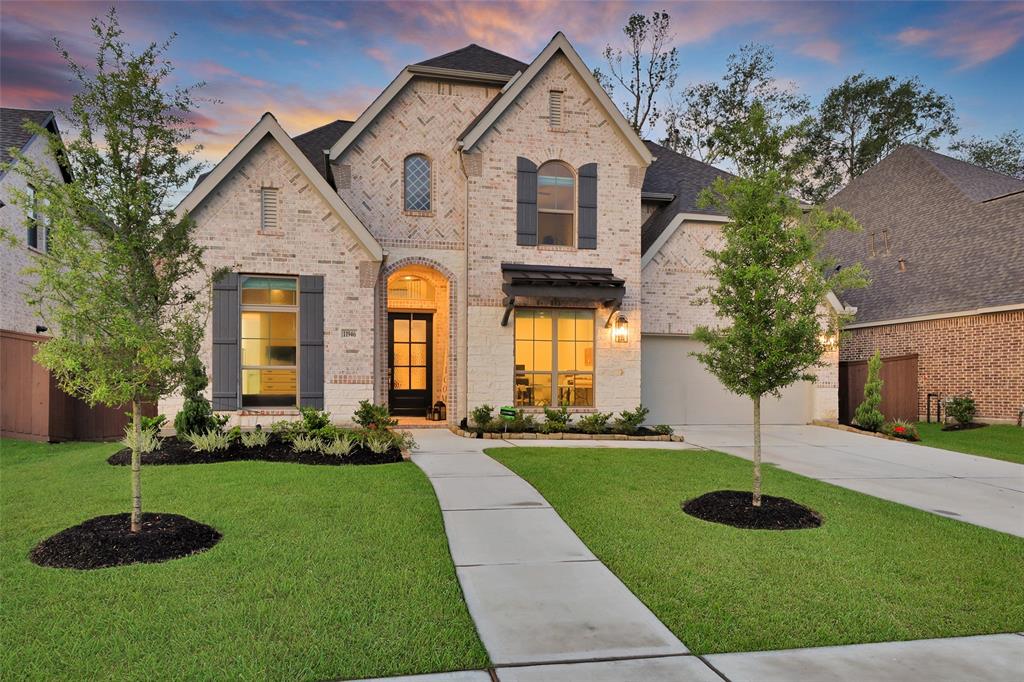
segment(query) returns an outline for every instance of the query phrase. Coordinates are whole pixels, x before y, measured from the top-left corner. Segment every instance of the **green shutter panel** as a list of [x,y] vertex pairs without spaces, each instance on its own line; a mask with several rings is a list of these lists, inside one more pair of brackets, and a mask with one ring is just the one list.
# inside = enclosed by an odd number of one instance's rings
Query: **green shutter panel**
[[597,249],[597,163],[591,163],[580,167],[578,171],[579,180],[578,197],[578,249]]
[[213,283],[213,296],[212,409],[222,411],[240,409],[239,389],[240,379],[240,312],[239,275],[235,273],[226,273]]
[[299,276],[299,291],[300,309],[299,313],[300,335],[299,378],[299,406],[324,409],[324,276]]
[[523,246],[535,246],[537,242],[537,166],[531,161],[523,157],[517,157],[517,244]]

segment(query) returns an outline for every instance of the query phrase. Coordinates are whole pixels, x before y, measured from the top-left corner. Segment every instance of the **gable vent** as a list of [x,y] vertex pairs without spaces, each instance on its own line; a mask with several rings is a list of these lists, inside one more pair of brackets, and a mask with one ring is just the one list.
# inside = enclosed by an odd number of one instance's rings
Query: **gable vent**
[[558,129],[562,128],[563,120],[563,91],[553,90],[549,92],[549,124],[551,129]]
[[265,187],[261,189],[261,218],[260,229],[264,232],[277,232],[279,228],[278,211],[278,188]]

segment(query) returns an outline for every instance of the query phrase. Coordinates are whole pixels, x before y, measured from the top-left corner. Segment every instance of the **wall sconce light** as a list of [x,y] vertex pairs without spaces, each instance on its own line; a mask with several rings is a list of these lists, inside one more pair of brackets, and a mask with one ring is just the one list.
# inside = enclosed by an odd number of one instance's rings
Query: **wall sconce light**
[[832,351],[836,350],[838,347],[838,336],[833,333],[824,333],[819,335],[819,341],[825,350]]
[[612,333],[613,341],[617,343],[628,343],[629,338],[628,321],[626,317],[620,314],[615,321]]

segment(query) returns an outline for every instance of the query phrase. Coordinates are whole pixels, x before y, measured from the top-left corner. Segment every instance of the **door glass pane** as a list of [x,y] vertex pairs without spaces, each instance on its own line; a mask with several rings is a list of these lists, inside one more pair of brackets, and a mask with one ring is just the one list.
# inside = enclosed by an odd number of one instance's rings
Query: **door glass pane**
[[425,367],[414,367],[411,369],[410,382],[410,388],[413,390],[425,390],[427,386],[427,376]]
[[419,366],[425,366],[427,363],[427,345],[424,343],[411,343],[410,363],[408,364]]
[[395,366],[405,366],[409,365],[410,358],[409,345],[404,343],[393,343],[394,363]]
[[409,340],[409,319],[395,319],[393,329],[393,340],[397,342],[404,342]]
[[427,324],[426,320],[417,320],[412,320],[411,335],[411,340],[415,342],[425,342],[427,339]]
[[399,390],[408,390],[410,381],[409,376],[410,371],[408,367],[395,367],[393,370],[393,375],[394,389]]

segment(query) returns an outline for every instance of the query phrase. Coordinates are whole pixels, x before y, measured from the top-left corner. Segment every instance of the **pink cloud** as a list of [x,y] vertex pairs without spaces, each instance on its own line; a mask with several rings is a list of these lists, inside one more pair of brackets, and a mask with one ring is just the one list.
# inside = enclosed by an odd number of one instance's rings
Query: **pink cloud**
[[836,41],[829,39],[821,39],[803,43],[797,46],[794,51],[799,54],[822,60],[830,63],[837,64],[840,60],[842,49],[841,45]]
[[992,60],[1012,50],[1024,37],[1024,3],[972,3],[956,7],[944,15],[931,27],[909,26],[895,35],[896,41],[905,46],[925,49],[936,55],[957,61],[956,70],[968,69]]

